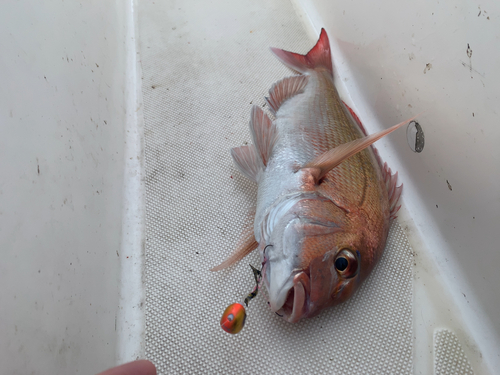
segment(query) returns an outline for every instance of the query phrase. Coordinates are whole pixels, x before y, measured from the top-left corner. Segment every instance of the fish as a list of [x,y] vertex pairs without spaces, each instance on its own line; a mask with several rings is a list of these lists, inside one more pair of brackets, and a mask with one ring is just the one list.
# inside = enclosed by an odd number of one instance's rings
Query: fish
[[266,99],[270,115],[258,106],[251,107],[250,128],[253,144],[233,148],[230,154],[241,173],[258,184],[257,201],[253,225],[241,239],[234,253],[211,271],[218,271],[236,263],[258,248],[262,265],[262,283],[266,286],[269,308],[291,324],[317,315],[323,310],[348,300],[363,283],[380,259],[385,247],[390,225],[400,207],[398,203],[402,192],[402,186],[397,184],[398,176],[382,160],[372,143],[413,120],[416,116],[375,134],[368,135],[356,114],[341,99],[335,86],[330,44],[326,30],[322,29],[317,43],[305,56],[276,48],[270,49],[281,62],[299,74],[282,79],[272,86]]

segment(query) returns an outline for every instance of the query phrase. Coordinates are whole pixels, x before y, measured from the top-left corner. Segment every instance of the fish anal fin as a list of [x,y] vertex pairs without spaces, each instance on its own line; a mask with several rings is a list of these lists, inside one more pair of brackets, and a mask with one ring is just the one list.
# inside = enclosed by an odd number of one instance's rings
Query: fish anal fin
[[259,173],[263,168],[262,162],[259,155],[257,150],[254,145],[248,145],[246,146],[242,146],[231,149],[231,155],[235,164],[239,168],[240,172],[253,181],[258,182]]
[[257,248],[259,244],[255,239],[254,235],[253,230],[247,233],[240,241],[238,245],[236,250],[225,260],[220,264],[213,268],[209,270],[213,272],[222,270],[238,262]]
[[265,99],[268,103],[270,110],[275,114],[283,103],[288,99],[300,93],[302,93],[307,84],[307,76],[299,75],[285,78],[275,83],[271,88],[269,92],[270,97]]
[[417,117],[415,116],[409,119],[382,131],[373,134],[338,146],[333,149],[329,150],[322,154],[306,165],[302,168],[319,168],[321,172],[318,177],[318,181],[322,179],[327,173],[345,160],[366,148],[381,138],[408,123]]
[[277,137],[277,132],[276,127],[266,113],[259,107],[254,105],[251,112],[250,127],[254,143],[263,165],[266,166],[270,156]]
[[314,69],[322,67],[327,69],[333,74],[333,69],[331,56],[330,43],[326,31],[322,28],[319,39],[315,46],[305,55],[303,55],[275,48],[271,48],[271,50],[282,63],[294,70],[303,73],[310,69]]

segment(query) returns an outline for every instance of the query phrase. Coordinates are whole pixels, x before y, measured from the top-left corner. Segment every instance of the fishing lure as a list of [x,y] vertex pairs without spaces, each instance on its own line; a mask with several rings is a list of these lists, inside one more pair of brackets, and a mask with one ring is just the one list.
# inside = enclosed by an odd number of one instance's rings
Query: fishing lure
[[262,279],[262,272],[251,265],[250,266],[253,272],[256,284],[252,292],[248,294],[244,300],[246,307],[240,303],[234,303],[228,306],[225,310],[222,316],[220,323],[222,329],[227,332],[231,334],[236,334],[240,332],[244,326],[247,314],[246,313],[246,308],[248,305],[249,301],[256,297],[258,293]]

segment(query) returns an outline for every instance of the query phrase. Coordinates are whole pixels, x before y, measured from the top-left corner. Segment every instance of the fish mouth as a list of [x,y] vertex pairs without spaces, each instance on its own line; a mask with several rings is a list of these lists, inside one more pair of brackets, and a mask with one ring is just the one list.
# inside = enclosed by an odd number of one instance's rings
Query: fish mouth
[[294,276],[293,281],[293,287],[288,290],[285,301],[281,307],[275,312],[289,322],[294,323],[308,316],[309,312],[310,278],[305,272],[301,271]]

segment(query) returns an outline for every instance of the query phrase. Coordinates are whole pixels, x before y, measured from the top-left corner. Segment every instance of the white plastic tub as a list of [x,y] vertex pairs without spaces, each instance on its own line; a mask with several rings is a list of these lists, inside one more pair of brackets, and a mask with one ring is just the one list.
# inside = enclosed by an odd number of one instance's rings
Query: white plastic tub
[[120,361],[132,359],[140,353],[123,348],[131,334],[139,348],[143,343],[133,335],[133,322],[123,309],[140,304],[141,294],[129,286],[120,300],[120,276],[127,271],[123,286],[129,281],[128,263],[140,266],[142,230],[134,232],[135,207],[142,207],[141,194],[129,194],[140,182],[142,154],[134,137],[142,131],[136,115],[137,111],[134,34],[131,3],[93,1],[70,2],[5,1],[0,6],[1,83],[0,96],[0,175],[0,373],[5,374],[96,373]]
[[[203,46],[203,38],[231,45],[234,51],[216,67],[220,78],[233,62],[248,52],[252,64],[268,65],[268,52],[248,43],[242,47],[233,32],[243,27],[265,38],[270,19],[281,22],[287,1],[241,3],[237,6],[223,0],[199,7],[192,2],[149,3],[86,1],[81,3],[24,1],[6,1],[0,5],[1,84],[0,95],[0,320],[0,374],[96,373],[110,366],[145,356],[145,305],[153,309],[158,299],[169,298],[169,293],[145,295],[143,281],[145,230],[145,191],[142,179],[155,176],[144,168],[142,95],[162,76],[141,76],[141,53],[165,40],[171,50],[158,50],[158,72],[175,68],[175,60],[202,79],[212,79],[188,45]],[[403,208],[399,220],[415,253],[413,273],[413,373],[453,373],[439,370],[441,330],[449,332],[460,345],[446,353],[459,353],[477,374],[492,373],[500,366],[500,272],[500,230],[500,129],[498,117],[500,49],[500,7],[496,1],[416,2],[345,2],[293,0],[294,17],[302,23],[310,39],[301,43],[312,47],[322,26],[330,34],[339,90],[372,132],[424,111],[418,120],[426,135],[423,153],[412,153],[403,131],[387,138],[376,147],[404,183]],[[249,113],[250,101],[262,99],[235,80],[234,100],[210,91],[197,97],[207,109],[222,101],[240,106],[237,117],[220,126],[246,126],[247,119],[239,110]],[[200,202],[200,208],[227,205],[229,211],[247,197],[236,187],[231,197],[213,197]],[[213,291],[233,282],[231,271],[223,276],[202,276],[199,282]],[[240,66],[242,80],[255,83],[263,93],[273,82],[260,83],[245,63]],[[243,359],[222,354],[223,360],[211,358],[202,363],[213,363],[220,372],[224,363]],[[169,360],[167,351],[149,349],[160,368]],[[227,303],[199,297],[181,302],[189,305]],[[205,113],[189,113],[190,102],[186,103],[187,121],[204,122]],[[189,335],[185,339],[204,348],[214,343]],[[167,274],[176,264],[147,264]],[[207,255],[200,269],[215,265],[219,258]],[[231,173],[229,154],[221,153],[220,159]],[[176,220],[177,210],[154,220]],[[208,324],[217,324],[218,316],[202,316]],[[187,373],[186,367],[170,367],[170,372]],[[251,326],[248,337],[260,336]],[[181,319],[167,313],[164,319]],[[170,117],[162,114],[167,127]],[[173,138],[164,147],[173,147]]]

